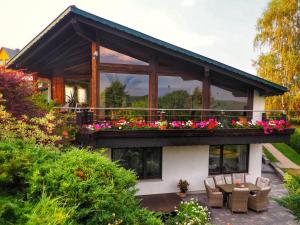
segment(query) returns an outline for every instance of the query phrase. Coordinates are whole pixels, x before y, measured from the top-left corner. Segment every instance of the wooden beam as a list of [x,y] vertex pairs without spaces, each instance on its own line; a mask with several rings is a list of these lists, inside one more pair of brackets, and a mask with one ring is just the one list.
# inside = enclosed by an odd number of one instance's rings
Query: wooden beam
[[38,73],[36,72],[34,73],[32,73],[32,84],[33,90],[34,92],[38,92]]
[[52,77],[51,84],[52,91],[51,94],[53,100],[59,104],[63,104],[65,101],[65,94],[64,81],[64,77],[60,75],[56,75]]
[[[99,90],[100,82],[98,71],[99,57],[99,47],[98,43],[94,42],[92,42],[91,45],[91,54],[92,58],[91,63],[91,69],[92,73],[91,74],[90,87],[91,91],[90,98],[90,107],[94,108],[99,106],[99,100],[98,98],[99,94]],[[96,52],[98,52],[98,55],[95,55]]]
[[157,108],[158,108],[158,81],[157,64],[157,60],[158,59],[154,58],[152,60],[151,58],[150,64],[149,83],[149,106],[150,112],[149,110],[150,121],[157,119],[156,116],[157,116],[157,112],[150,109]]
[[144,74],[148,74],[150,70],[150,68],[149,66],[141,65],[134,65],[122,64],[104,63],[100,63],[98,66],[98,70],[104,71],[106,72],[125,73],[140,74],[138,73]]
[[203,86],[202,95],[202,101],[203,109],[209,109],[210,107],[210,71],[208,67],[205,67],[204,74]]
[[[253,88],[249,88],[248,91],[247,106],[247,110],[253,110],[254,98],[254,90]],[[253,112],[247,112],[247,115],[248,119],[252,119],[253,117]]]

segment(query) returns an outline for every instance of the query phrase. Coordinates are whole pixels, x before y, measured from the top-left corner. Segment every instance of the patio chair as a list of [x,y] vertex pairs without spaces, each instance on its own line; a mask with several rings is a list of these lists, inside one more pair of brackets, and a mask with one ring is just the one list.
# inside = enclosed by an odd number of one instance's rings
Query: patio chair
[[224,175],[224,177],[226,184],[232,184],[232,175]]
[[269,178],[259,177],[256,179],[256,186],[258,186],[260,188],[265,188],[270,186],[271,182]]
[[248,212],[248,197],[250,192],[248,188],[234,188],[232,193],[229,197],[228,206],[232,213],[233,212]]
[[271,189],[270,185],[269,187],[265,187],[258,191],[257,192],[255,195],[249,195],[248,206],[248,208],[256,211],[257,212],[263,211],[268,209],[268,205],[269,203],[268,199],[268,195]]
[[217,175],[213,177],[215,178],[214,179],[216,186],[221,185],[227,184],[226,183],[223,175]]
[[236,183],[241,184],[246,183],[246,180],[245,173],[233,173],[232,176],[232,180],[233,184],[238,184]]
[[[214,188],[213,188],[208,184],[214,181],[213,180],[212,178],[208,178],[204,180],[204,183],[206,190],[208,201],[208,205],[212,207],[223,207],[223,193],[218,190],[220,189]],[[213,186],[215,187],[214,183]]]

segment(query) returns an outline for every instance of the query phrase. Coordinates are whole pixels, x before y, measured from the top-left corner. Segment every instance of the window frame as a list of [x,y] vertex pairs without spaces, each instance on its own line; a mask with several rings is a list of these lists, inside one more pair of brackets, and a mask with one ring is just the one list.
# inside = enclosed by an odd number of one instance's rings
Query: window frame
[[[209,148],[209,152],[211,146],[220,146],[220,161],[219,168],[220,168],[218,172],[210,172],[209,166],[208,169],[208,174],[211,175],[227,174],[238,173],[248,173],[249,169],[249,163],[250,157],[249,159],[250,151],[250,145],[248,144],[225,144],[221,145],[210,145]],[[223,168],[224,154],[224,146],[226,145],[245,145],[247,146],[247,150],[246,157],[247,157],[246,164],[246,170],[244,170],[233,172],[223,172]]]
[[[117,162],[118,160],[119,159],[115,159],[115,155],[114,150],[119,149],[117,150],[122,150],[126,151],[128,149],[139,149],[139,151],[142,151],[142,161],[143,173],[142,177],[138,177],[138,180],[142,180],[157,179],[162,179],[162,165],[163,155],[163,151],[162,147],[134,147],[132,148],[112,148],[111,151],[111,159],[113,162]],[[157,149],[159,152],[159,172],[158,176],[147,176],[146,163],[146,150],[150,150],[148,149]],[[134,169],[130,168],[130,169],[134,171]]]

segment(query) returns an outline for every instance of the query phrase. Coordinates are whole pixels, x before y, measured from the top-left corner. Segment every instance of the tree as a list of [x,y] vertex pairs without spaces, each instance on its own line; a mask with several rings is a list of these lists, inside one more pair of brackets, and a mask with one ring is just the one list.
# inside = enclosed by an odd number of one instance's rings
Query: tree
[[299,117],[300,115],[299,107],[300,93],[300,15],[300,11],[297,0],[271,0],[261,18],[258,19],[257,24],[257,34],[254,41],[254,46],[260,49],[260,54],[255,64],[257,68],[258,75],[288,88],[290,91],[281,96],[270,97],[266,99],[266,109],[285,109],[290,117]]
[[117,80],[112,81],[110,86],[105,89],[105,99],[106,107],[123,107],[125,103],[126,105],[127,99],[126,85],[125,84],[121,84],[123,83],[117,79]]

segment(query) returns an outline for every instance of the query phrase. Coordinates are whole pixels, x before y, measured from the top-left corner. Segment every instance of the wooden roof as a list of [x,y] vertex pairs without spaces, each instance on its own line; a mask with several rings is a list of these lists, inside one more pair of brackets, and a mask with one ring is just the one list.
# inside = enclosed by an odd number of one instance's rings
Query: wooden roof
[[149,62],[154,56],[162,66],[167,65],[182,71],[183,69],[195,72],[200,74],[204,71],[204,67],[208,67],[212,72],[212,79],[219,83],[226,82],[240,84],[258,89],[262,95],[277,95],[282,94],[288,90],[284,87],[269,81],[196,53],[192,52],[137,31],[81,10],[74,6],[70,6],[39,34],[20,51],[14,58],[9,61],[8,67],[13,68],[25,68],[43,75],[49,77],[54,74],[75,75],[89,75],[91,72],[91,42],[96,41],[104,46],[139,59]]

